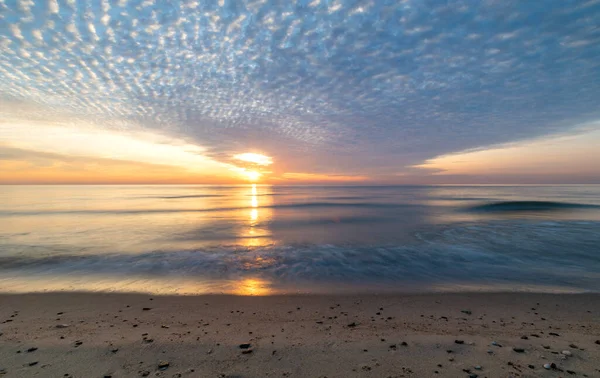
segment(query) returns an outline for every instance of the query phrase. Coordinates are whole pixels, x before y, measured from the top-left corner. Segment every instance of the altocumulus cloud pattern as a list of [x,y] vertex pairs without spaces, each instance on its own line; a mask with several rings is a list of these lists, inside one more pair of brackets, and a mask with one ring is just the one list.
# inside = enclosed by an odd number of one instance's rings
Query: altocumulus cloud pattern
[[549,0],[527,1],[493,0],[454,1],[426,0],[211,0],[198,1],[118,0],[89,1],[67,0],[0,0],[0,94],[2,99],[36,105],[31,116],[40,117],[59,111],[109,127],[126,121],[183,135],[211,148],[215,157],[239,151],[242,146],[258,146],[299,169],[327,156],[330,167],[358,172],[375,167],[382,173],[394,173],[404,166],[444,153],[537,136],[566,129],[572,125],[597,119],[600,111],[600,0]]

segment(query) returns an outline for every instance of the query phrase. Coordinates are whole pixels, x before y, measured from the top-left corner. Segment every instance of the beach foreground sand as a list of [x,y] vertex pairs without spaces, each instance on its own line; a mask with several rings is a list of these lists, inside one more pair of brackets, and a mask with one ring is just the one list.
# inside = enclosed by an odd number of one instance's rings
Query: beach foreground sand
[[460,294],[313,296],[294,295],[265,297],[215,296],[175,297],[120,294],[53,293],[39,294],[0,295],[0,376],[13,377],[314,377],[556,377],[578,376],[600,377],[600,295],[528,294]]

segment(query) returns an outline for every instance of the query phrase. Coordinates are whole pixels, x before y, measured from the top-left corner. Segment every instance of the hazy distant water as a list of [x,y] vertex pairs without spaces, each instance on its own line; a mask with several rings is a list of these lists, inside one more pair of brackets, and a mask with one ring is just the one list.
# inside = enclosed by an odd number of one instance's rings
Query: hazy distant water
[[284,292],[353,292],[474,290],[600,291],[600,186],[495,186],[293,187],[247,186],[0,186],[0,291],[84,290],[133,291],[188,294],[209,293],[269,294]]

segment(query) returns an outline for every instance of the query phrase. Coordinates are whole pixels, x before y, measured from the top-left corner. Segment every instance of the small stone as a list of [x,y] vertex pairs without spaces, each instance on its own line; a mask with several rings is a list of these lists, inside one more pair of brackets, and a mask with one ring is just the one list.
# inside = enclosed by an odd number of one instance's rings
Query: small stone
[[170,365],[171,364],[167,361],[160,361],[158,365],[158,369],[161,370],[166,370]]
[[550,370],[551,368],[551,364],[549,363],[544,364],[543,366],[546,370]]
[[401,346],[408,346],[407,342],[403,342],[402,341]]
[[148,371],[143,371],[139,372],[140,376],[145,377],[146,377],[150,375],[150,372]]
[[55,326],[58,329],[62,329],[67,328],[70,326],[67,324],[59,324]]
[[550,346],[548,346],[544,345],[543,348],[546,349],[550,349]]
[[110,351],[113,353],[117,353],[119,350],[119,348],[115,348]]
[[595,344],[600,345],[600,340],[596,340],[595,343]]
[[492,341],[491,345],[494,346],[501,347],[503,346],[495,341]]
[[526,335],[522,336],[521,335],[521,339],[526,340],[528,340],[528,336],[524,336]]
[[251,349],[244,349],[246,350],[242,350],[242,354],[249,354],[253,353],[253,350]]
[[32,347],[26,350],[28,351],[26,352],[30,353],[35,351],[39,349],[36,347]]
[[448,361],[453,362],[454,361],[454,357],[453,359],[452,357],[448,359]]
[[251,345],[250,343],[243,343],[245,344],[240,344],[239,347],[241,349],[248,349],[252,346]]
[[482,367],[479,365],[478,365],[474,367],[476,370],[482,370]]
[[554,332],[550,332],[549,335],[554,336],[561,336],[559,334]]
[[577,374],[576,373],[575,371],[570,370],[566,370],[567,373],[573,375]]
[[473,313],[469,310],[461,310],[461,312],[467,314],[467,315],[471,315]]
[[470,375],[469,373],[469,378],[476,378],[479,376],[477,374],[471,373]]
[[3,368],[0,368],[0,375],[4,375],[7,374],[7,370]]
[[488,355],[489,354],[493,354],[494,352],[491,350],[487,350]]
[[83,342],[81,341],[75,341],[74,345],[76,346],[74,347],[77,347],[83,344]]
[[572,353],[571,352],[567,350],[564,350],[560,353],[566,356],[572,356]]
[[531,369],[535,369],[535,366],[530,364],[530,365],[527,366]]
[[349,324],[348,323],[347,327],[352,328],[356,327],[358,325],[354,322]]
[[161,328],[167,329],[170,327],[166,325],[161,325]]
[[455,344],[464,344],[464,341],[462,340],[455,340]]
[[34,366],[38,364],[38,361],[33,361],[35,362],[31,362],[27,365],[30,366]]
[[149,311],[153,308],[145,307],[141,310],[145,311]]
[[574,349],[579,349],[577,345],[573,344],[571,344],[568,346]]
[[518,353],[524,353],[525,351],[525,349],[524,348],[514,347],[513,350],[514,351]]

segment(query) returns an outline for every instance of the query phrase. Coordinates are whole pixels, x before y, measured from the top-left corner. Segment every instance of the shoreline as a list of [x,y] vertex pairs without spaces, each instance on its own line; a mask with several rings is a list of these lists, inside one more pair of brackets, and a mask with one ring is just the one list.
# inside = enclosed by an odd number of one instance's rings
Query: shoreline
[[[596,363],[600,358],[600,294],[483,293],[339,294],[288,294],[265,296],[244,296],[213,294],[172,296],[117,293],[60,292],[56,293],[0,294],[0,377],[134,377],[143,376],[176,377],[467,377],[527,377],[600,376],[600,368]],[[546,370],[543,365],[553,363],[555,367]],[[247,349],[240,349],[241,344],[251,344]]]

